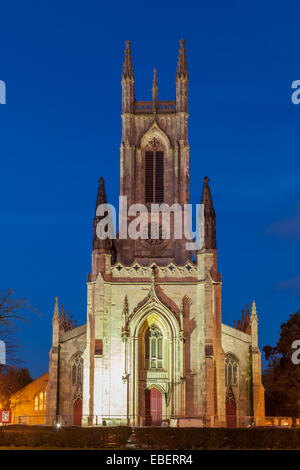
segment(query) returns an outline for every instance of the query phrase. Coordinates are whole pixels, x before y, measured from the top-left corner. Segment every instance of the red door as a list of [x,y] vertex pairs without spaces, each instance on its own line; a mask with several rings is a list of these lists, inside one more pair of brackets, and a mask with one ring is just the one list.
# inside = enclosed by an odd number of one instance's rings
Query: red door
[[160,426],[162,422],[162,394],[155,388],[150,389],[146,391],[146,403],[145,412],[146,410],[145,422],[146,426]]
[[77,399],[74,403],[73,408],[73,425],[81,426],[82,422],[82,401],[81,399]]
[[226,402],[226,421],[227,427],[236,427],[236,403],[233,401],[231,400]]

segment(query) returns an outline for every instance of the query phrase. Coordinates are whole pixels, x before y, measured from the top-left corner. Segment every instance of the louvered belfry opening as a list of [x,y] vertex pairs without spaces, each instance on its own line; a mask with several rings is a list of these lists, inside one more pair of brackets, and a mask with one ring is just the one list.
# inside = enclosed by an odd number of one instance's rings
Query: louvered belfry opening
[[160,150],[155,150],[153,151],[146,151],[145,154],[145,203],[162,203],[164,200],[164,152]]
[[145,155],[145,203],[149,203],[153,202],[153,179],[154,181],[153,174],[153,170],[154,166],[153,151],[147,151]]
[[155,202],[163,202],[164,198],[164,155],[163,151],[157,151],[156,154],[156,166],[155,170],[156,178],[155,176],[156,181],[155,182]]

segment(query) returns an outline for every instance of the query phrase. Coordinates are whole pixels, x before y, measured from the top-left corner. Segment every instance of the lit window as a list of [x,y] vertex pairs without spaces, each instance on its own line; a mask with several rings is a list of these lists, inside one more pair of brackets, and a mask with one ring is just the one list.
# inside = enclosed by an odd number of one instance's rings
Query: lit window
[[42,391],[39,396],[39,411],[43,411],[44,407],[44,394]]
[[163,338],[160,329],[153,323],[148,330],[145,339],[146,343],[145,346],[146,366],[148,368],[155,369],[159,369],[163,368]]
[[45,411],[46,409],[46,391],[44,390],[45,391],[41,391],[35,396],[34,401],[34,410],[37,411]]

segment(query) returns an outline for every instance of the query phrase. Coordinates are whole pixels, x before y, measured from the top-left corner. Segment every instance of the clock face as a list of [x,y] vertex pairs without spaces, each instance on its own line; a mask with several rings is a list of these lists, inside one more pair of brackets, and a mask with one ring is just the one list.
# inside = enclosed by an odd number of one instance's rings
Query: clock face
[[[158,246],[168,241],[162,237],[162,227],[160,224],[154,223],[149,223],[145,228],[143,233],[146,238],[144,239],[147,244],[151,246]],[[151,238],[151,230],[152,228],[152,233],[158,238]]]

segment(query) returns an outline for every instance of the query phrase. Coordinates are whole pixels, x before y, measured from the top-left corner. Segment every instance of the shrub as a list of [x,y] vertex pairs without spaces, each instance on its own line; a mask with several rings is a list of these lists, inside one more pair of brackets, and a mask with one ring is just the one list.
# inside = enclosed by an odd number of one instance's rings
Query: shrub
[[188,450],[211,449],[300,449],[300,429],[260,428],[156,428],[136,428],[135,431],[138,448],[144,448],[160,450],[166,449],[171,450]]
[[88,428],[64,427],[57,429],[53,427],[40,427],[30,426],[24,427],[8,426],[0,430],[0,446],[29,447],[50,447],[73,448],[107,448],[112,444],[117,448],[125,448],[126,444],[131,433],[131,428],[125,427],[115,427],[111,428],[107,427]]
[[[144,428],[135,428],[137,448],[145,449],[164,450],[236,449],[300,449],[300,429],[261,428],[171,428],[148,427]],[[85,428],[75,427],[63,427],[58,430],[54,427],[40,426],[7,426],[0,429],[0,447],[8,446],[19,447],[49,447],[72,448],[93,448],[97,449],[116,448],[121,449],[125,448],[132,429],[128,427],[89,427]]]

